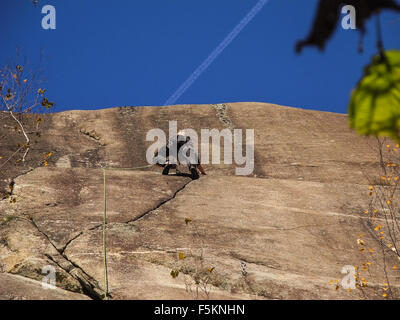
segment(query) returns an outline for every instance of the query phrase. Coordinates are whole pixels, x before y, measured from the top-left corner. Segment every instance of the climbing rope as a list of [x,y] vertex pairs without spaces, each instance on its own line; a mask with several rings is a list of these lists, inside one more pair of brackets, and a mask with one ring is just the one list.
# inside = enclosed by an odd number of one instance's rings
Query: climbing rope
[[103,168],[103,186],[104,200],[103,223],[102,235],[103,249],[103,255],[104,277],[104,299],[108,301],[109,293],[108,280],[107,257],[106,235],[107,213],[107,203],[106,180],[106,170],[111,170],[130,171],[148,168],[153,166],[152,164],[150,165],[142,166],[131,168]]
[[130,168],[117,168],[113,167],[107,168],[103,168],[103,170],[114,170],[127,171],[131,171],[135,170],[148,168],[153,166],[153,164],[151,164],[149,165],[136,167]]
[[106,223],[107,225],[106,214],[107,201],[106,192],[106,170],[104,167],[103,171],[103,175],[104,195],[104,202],[103,223],[103,232],[102,236],[103,240],[103,254],[104,260],[103,258],[104,268],[104,289],[105,287],[104,298],[106,300],[108,300],[108,280],[107,261],[106,240]]

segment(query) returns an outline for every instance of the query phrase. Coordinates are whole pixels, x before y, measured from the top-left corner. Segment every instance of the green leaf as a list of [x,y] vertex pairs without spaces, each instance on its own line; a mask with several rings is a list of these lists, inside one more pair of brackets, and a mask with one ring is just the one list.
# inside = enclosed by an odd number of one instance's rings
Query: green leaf
[[171,270],[170,274],[172,277],[173,278],[174,278],[178,277],[179,273],[179,270]]
[[385,136],[400,141],[399,131],[400,127],[400,51],[396,50],[385,51],[386,59],[382,60],[380,56],[375,56],[371,64],[365,68],[365,74],[355,90],[353,90],[348,110],[350,122],[350,127],[354,129],[361,135]]

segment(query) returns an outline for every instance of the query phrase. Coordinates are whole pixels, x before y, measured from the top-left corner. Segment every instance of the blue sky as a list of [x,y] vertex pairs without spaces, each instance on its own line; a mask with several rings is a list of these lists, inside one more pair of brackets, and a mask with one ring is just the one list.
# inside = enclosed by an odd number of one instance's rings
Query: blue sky
[[[37,9],[27,0],[0,0],[0,29],[2,33],[0,56],[0,64],[14,56],[16,46],[21,46],[32,61],[37,61],[41,48],[45,52],[46,84],[49,98],[56,103],[56,111],[75,109],[95,109],[118,106],[129,106],[162,105],[247,13],[256,4],[257,0],[84,0],[40,0]],[[338,28],[333,38],[322,53],[313,48],[306,48],[299,57],[293,50],[296,40],[307,36],[318,0],[271,0],[266,5],[219,57],[181,97],[176,104],[197,104],[248,101],[267,102],[309,109],[346,113],[350,91],[361,77],[362,69],[376,51],[375,43],[376,39],[373,21],[369,23],[367,36],[364,41],[365,52],[361,55],[357,52],[359,35],[355,31]],[[400,48],[400,16],[385,12],[382,17],[385,48]],[[41,7],[48,4],[56,7],[57,30],[44,30],[41,26]]]

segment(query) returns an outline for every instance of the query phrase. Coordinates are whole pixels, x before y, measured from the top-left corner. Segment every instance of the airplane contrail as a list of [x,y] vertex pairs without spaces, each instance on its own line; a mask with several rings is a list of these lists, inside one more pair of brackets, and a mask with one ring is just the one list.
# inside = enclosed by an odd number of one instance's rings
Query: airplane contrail
[[174,104],[183,94],[200,76],[217,58],[224,50],[238,35],[246,26],[269,1],[270,0],[259,0],[257,3],[247,14],[224,39],[212,52],[204,61],[182,84],[170,97],[164,104],[164,106]]

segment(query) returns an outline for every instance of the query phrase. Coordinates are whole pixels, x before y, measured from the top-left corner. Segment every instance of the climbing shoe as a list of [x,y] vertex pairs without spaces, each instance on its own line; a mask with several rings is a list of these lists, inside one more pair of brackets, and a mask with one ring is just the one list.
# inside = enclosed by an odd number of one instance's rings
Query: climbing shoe
[[199,174],[196,168],[192,168],[190,169],[191,173],[191,178],[194,180],[199,179]]
[[168,175],[170,168],[171,170],[172,165],[170,164],[169,164],[165,166],[162,172],[162,175]]

